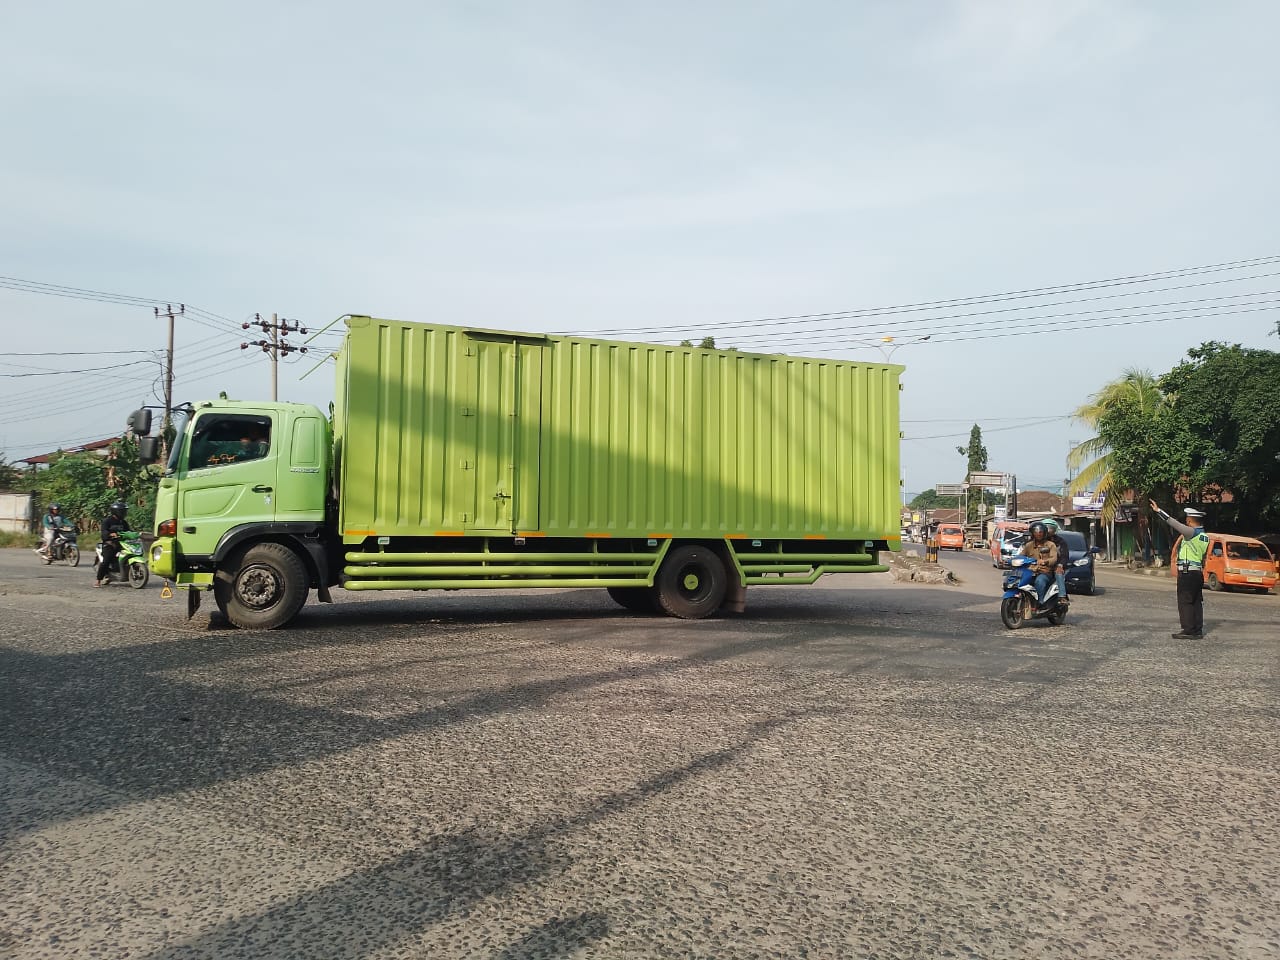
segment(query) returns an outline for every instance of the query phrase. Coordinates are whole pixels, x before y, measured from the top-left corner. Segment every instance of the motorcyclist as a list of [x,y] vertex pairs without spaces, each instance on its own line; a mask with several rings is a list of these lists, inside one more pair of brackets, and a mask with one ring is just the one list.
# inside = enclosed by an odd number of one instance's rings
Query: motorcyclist
[[1059,598],[1059,604],[1064,607],[1068,605],[1069,601],[1066,584],[1066,569],[1070,561],[1070,549],[1064,538],[1060,535],[1058,522],[1052,518],[1044,518],[1042,521],[1048,529],[1048,538],[1054,542],[1058,552],[1058,560],[1055,570],[1055,580],[1058,588]]
[[1029,529],[1029,538],[1020,551],[1021,555],[1031,557],[1035,562],[1032,568],[1035,574],[1035,585],[1038,604],[1043,604],[1044,598],[1058,562],[1058,548],[1048,536],[1048,528],[1044,522],[1038,520],[1031,523]]
[[61,516],[61,508],[59,503],[54,502],[49,505],[47,511],[42,519],[42,530],[43,538],[41,547],[37,551],[41,557],[49,558],[54,538],[58,530],[71,528],[72,524]]
[[95,587],[100,587],[110,582],[108,573],[120,552],[121,535],[128,530],[126,518],[127,506],[123,501],[115,501],[110,505],[108,513],[101,522],[102,560],[96,571]]

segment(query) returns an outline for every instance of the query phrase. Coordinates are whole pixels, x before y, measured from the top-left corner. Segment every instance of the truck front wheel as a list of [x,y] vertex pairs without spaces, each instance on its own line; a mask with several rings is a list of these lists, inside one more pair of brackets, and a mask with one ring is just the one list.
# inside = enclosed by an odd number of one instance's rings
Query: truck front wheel
[[659,606],[670,615],[685,619],[700,619],[715,613],[723,604],[727,591],[728,583],[725,565],[715,551],[704,545],[685,545],[670,551],[654,579]]
[[275,629],[289,622],[304,604],[308,593],[308,575],[302,562],[292,550],[279,544],[263,543],[252,547],[244,553],[228,576],[218,575],[214,583],[215,600],[221,612],[237,627],[248,629]]

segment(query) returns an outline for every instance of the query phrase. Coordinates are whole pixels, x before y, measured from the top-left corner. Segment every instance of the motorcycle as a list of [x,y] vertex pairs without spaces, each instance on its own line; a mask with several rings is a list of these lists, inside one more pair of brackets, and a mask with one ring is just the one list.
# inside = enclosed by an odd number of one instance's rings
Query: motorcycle
[[[1003,578],[1004,591],[1000,608],[1001,621],[1009,629],[1017,629],[1030,620],[1044,618],[1054,625],[1065,623],[1068,605],[1067,598],[1060,596],[1057,588],[1056,579],[1052,581],[1043,598],[1038,597],[1035,586],[1034,559],[1026,556],[1015,556],[1010,558],[1010,570]],[[1088,557],[1075,561],[1074,566],[1085,566],[1091,561]]]
[[[149,578],[149,570],[140,533],[125,531],[120,534],[119,552],[108,568],[107,581],[113,579],[112,575],[128,581],[129,585],[137,590],[147,586]],[[100,566],[103,561],[103,543],[99,543],[96,548],[97,561]]]
[[56,561],[64,562],[73,567],[79,566],[80,558],[80,551],[77,543],[78,535],[74,528],[64,527],[55,528],[54,536],[47,553],[42,553],[37,548],[37,554],[45,564],[49,565]]

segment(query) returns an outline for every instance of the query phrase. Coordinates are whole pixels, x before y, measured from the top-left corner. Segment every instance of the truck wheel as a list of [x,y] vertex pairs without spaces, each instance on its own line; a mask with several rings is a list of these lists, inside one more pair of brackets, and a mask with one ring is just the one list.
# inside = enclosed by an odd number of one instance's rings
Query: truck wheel
[[1222,589],[1222,585],[1215,573],[1209,573],[1207,580],[1207,585],[1211,591],[1219,591]]
[[655,586],[658,603],[668,614],[684,619],[700,619],[715,613],[724,602],[728,586],[725,566],[715,551],[705,545],[685,545],[672,550],[665,559],[657,574]]
[[622,607],[628,610],[639,613],[656,613],[658,609],[654,589],[646,587],[608,587],[607,591],[609,596]]
[[221,612],[237,627],[248,629],[275,629],[289,622],[304,604],[308,593],[308,576],[301,560],[292,550],[279,544],[263,543],[252,547],[244,553],[229,580],[215,577],[215,600]]

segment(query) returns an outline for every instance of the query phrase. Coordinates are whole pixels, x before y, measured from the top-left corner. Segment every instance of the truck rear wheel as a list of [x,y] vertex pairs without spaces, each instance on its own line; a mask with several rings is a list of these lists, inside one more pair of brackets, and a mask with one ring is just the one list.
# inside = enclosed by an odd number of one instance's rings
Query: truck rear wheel
[[669,553],[659,569],[655,582],[656,595],[660,607],[669,614],[684,619],[700,619],[715,613],[724,602],[728,585],[726,569],[723,562],[713,549],[703,545],[688,545],[675,548]]
[[243,554],[228,578],[215,577],[214,586],[215,600],[220,610],[234,626],[248,629],[275,629],[289,622],[304,604],[308,593],[308,575],[302,562],[292,550],[279,544],[263,543],[252,547]]
[[655,613],[660,609],[657,604],[654,588],[644,587],[608,587],[607,591],[611,599],[627,610],[639,613]]

